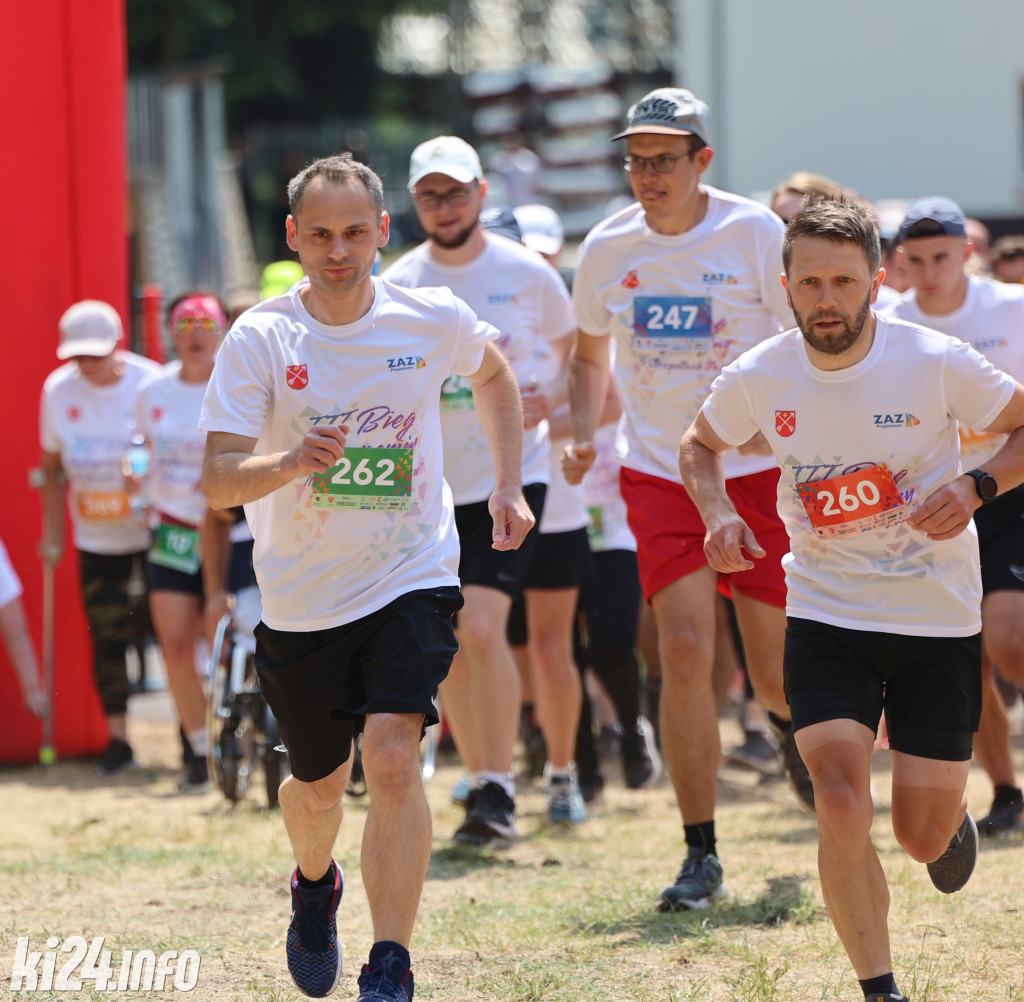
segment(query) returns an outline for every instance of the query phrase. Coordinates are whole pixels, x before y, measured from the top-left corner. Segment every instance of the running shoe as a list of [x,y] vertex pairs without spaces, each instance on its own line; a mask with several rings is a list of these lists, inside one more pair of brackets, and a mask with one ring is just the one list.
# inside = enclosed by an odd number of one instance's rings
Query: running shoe
[[465,772],[452,789],[450,799],[453,804],[465,806],[468,804],[470,793],[470,776]]
[[776,740],[788,782],[800,805],[811,813],[815,810],[813,785],[806,766],[798,751],[791,722],[783,719],[770,712],[766,712],[765,716]]
[[118,738],[111,738],[95,768],[95,772],[99,775],[108,776],[116,775],[120,772],[138,768],[130,744]]
[[414,992],[414,978],[410,969],[396,970],[399,966],[404,968],[404,964],[399,964],[393,959],[385,958],[384,962],[380,962],[371,967],[365,964],[358,979],[359,996],[356,1002],[411,1002]]
[[184,793],[197,793],[205,791],[208,785],[209,779],[207,758],[194,758],[188,763],[185,771],[178,785],[178,791]]
[[463,844],[483,845],[496,840],[511,840],[518,837],[515,822],[515,802],[498,782],[487,782],[482,788],[471,791],[465,821],[455,834],[455,840]]
[[729,753],[728,763],[749,768],[768,776],[779,776],[784,769],[777,747],[769,737],[757,731],[747,731],[744,742]]
[[907,997],[901,994],[883,993],[873,993],[865,997],[865,1002],[911,1002]]
[[657,909],[662,912],[707,909],[713,901],[728,893],[723,881],[723,866],[715,855],[691,847],[673,884],[662,890],[657,899]]
[[340,867],[332,860],[331,864],[334,874],[334,883],[307,889],[299,884],[297,867],[291,879],[292,915],[287,934],[286,948],[288,968],[295,984],[305,995],[315,998],[325,997],[333,991],[339,980],[342,968],[342,955],[336,928],[336,914],[343,892],[343,877]]
[[628,789],[644,789],[654,786],[660,777],[662,770],[662,761],[657,749],[651,724],[644,717],[639,717],[634,729],[630,731],[623,731],[620,737],[620,747],[624,782]]
[[574,773],[568,777],[554,777],[550,780],[548,790],[548,810],[550,822],[557,824],[580,824],[588,818],[588,812]]
[[935,861],[927,864],[927,871],[934,886],[943,893],[954,893],[963,887],[968,881],[976,864],[979,847],[978,827],[968,812],[943,854]]
[[977,827],[980,835],[991,836],[1013,830],[1019,825],[1024,814],[1024,796],[1021,789],[1005,785],[1000,785],[995,788],[994,798],[989,814],[977,821]]

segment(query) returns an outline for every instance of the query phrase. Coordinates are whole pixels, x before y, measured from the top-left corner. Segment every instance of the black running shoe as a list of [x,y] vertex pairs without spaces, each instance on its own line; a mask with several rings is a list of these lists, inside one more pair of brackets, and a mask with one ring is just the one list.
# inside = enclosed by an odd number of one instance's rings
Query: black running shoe
[[471,791],[465,821],[455,834],[455,840],[463,844],[484,845],[493,841],[508,841],[518,838],[518,833],[515,824],[515,803],[500,784],[488,781],[482,788]]
[[770,712],[766,712],[765,716],[775,737],[788,781],[791,788],[801,806],[813,814],[815,807],[813,785],[807,769],[798,751],[791,722],[783,719]]
[[697,849],[690,849],[673,884],[662,890],[657,899],[657,909],[662,912],[707,909],[712,902],[727,893],[723,880],[723,867],[717,857]]
[[865,1002],[911,1002],[907,997],[901,994],[883,993],[873,993],[865,997]]
[[385,959],[372,967],[365,964],[358,979],[358,986],[360,993],[356,1002],[411,1002],[414,994],[414,977],[410,969],[400,970],[401,965],[397,961]]
[[1024,814],[1024,796],[1021,789],[1005,785],[998,785],[996,789],[990,813],[976,822],[979,834],[985,836],[991,836],[1012,830],[1019,825]]
[[660,778],[662,770],[662,762],[655,743],[653,728],[647,720],[640,716],[633,731],[623,731],[620,736],[620,748],[624,783],[630,789],[645,789],[654,786]]
[[199,758],[194,757],[187,767],[178,785],[178,791],[184,793],[203,792],[207,789],[209,780],[207,759],[205,757]]
[[967,883],[975,867],[979,848],[978,829],[971,815],[967,813],[963,822],[952,838],[945,852],[935,861],[926,865],[932,884],[942,892],[948,894],[958,891]]
[[123,740],[116,738],[111,738],[99,761],[95,767],[95,771],[98,775],[111,776],[127,770],[137,769],[138,765],[134,759],[133,753],[129,744]]

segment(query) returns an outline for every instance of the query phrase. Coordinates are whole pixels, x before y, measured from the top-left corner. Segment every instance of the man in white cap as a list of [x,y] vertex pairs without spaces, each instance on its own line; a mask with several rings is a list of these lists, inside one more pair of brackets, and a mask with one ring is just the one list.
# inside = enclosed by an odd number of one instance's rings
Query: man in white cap
[[42,394],[40,428],[44,537],[39,551],[44,561],[56,565],[64,552],[65,504],[70,512],[93,653],[93,673],[109,730],[109,742],[97,766],[98,773],[109,776],[136,765],[125,727],[129,686],[124,653],[131,636],[128,583],[150,541],[148,528],[133,518],[121,466],[132,435],[134,405],[141,385],[162,370],[156,363],[120,348],[123,327],[116,309],[104,302],[86,299],[69,307],[61,318],[57,357],[65,363],[46,378]]
[[[718,574],[709,567],[703,552],[704,526],[681,482],[677,454],[680,437],[696,416],[720,369],[746,350],[794,322],[780,281],[782,221],[766,207],[700,183],[712,160],[708,106],[685,89],[663,88],[651,92],[628,111],[628,128],[613,138],[627,142],[624,162],[637,202],[607,218],[590,232],[579,252],[574,288],[578,335],[569,370],[575,442],[566,449],[562,466],[571,483],[582,478],[595,459],[594,437],[610,374],[610,336],[616,340],[615,379],[623,402],[624,448],[620,450],[622,492],[637,545],[641,584],[657,620],[662,667],[661,736],[682,818],[687,855],[676,878],[657,898],[660,910],[704,908],[725,892],[722,866],[716,853],[715,813],[717,772],[721,754],[713,671]],[[750,679],[775,731],[794,791],[806,806],[813,807],[813,790],[794,743],[782,681],[785,585],[780,562],[789,545],[774,504],[779,471],[757,438],[725,462],[734,503],[761,526],[754,568],[727,577],[743,637]]]
[[[981,555],[982,577],[983,704],[974,753],[994,785],[994,797],[990,813],[977,821],[979,832],[987,836],[1016,828],[1024,814],[1024,796],[1013,769],[1007,714],[994,678],[994,665],[1011,682],[1024,682],[1024,571],[1024,487],[1017,487],[996,496],[998,486],[987,471],[988,463],[1006,438],[960,426],[962,466],[974,475],[982,505],[974,515]],[[1024,380],[1024,289],[967,273],[973,250],[969,222],[958,205],[947,197],[931,196],[912,201],[896,237],[912,288],[885,311],[888,315],[937,330],[967,343],[1020,382]]]
[[[559,275],[533,252],[504,237],[487,232],[479,222],[488,187],[475,149],[455,136],[441,136],[419,145],[411,155],[409,189],[427,239],[386,270],[384,278],[404,287],[446,286],[501,332],[499,343],[518,379],[526,410],[522,473],[525,496],[539,522],[550,477],[547,416],[566,388],[540,384],[538,362],[548,353],[564,360],[571,345],[573,322],[571,302]],[[486,499],[493,488],[492,473],[482,459],[487,437],[462,380],[452,379],[441,395],[445,477],[452,489],[461,544],[460,576],[465,604],[458,617],[459,653],[441,690],[441,699],[458,749],[471,776],[466,818],[455,838],[469,845],[506,840],[516,836],[512,759],[518,731],[521,684],[505,631],[513,598],[522,588],[539,536],[533,532],[516,552],[492,551],[489,527],[485,533]],[[558,635],[551,621],[561,622],[553,592],[526,590],[526,601],[531,661],[537,674],[537,705],[551,768],[549,813],[553,821],[575,822],[586,816],[572,766],[582,689],[571,655],[571,637]]]

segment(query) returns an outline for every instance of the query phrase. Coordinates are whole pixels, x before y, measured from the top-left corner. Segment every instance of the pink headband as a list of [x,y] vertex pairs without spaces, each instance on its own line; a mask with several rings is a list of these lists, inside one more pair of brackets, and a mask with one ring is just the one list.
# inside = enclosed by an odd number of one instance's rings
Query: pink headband
[[210,318],[214,320],[219,331],[223,331],[227,326],[227,319],[223,309],[215,296],[207,294],[189,295],[180,301],[174,308],[169,318],[169,325],[171,330],[176,330],[181,320],[190,320]]

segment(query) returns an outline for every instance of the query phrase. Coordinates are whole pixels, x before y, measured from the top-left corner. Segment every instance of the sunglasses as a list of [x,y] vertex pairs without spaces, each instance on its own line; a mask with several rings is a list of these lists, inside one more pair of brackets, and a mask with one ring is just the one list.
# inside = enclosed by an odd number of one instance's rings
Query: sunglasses
[[215,318],[206,316],[199,316],[195,317],[183,317],[177,320],[174,329],[176,333],[190,333],[197,332],[210,335],[220,333],[220,326]]

